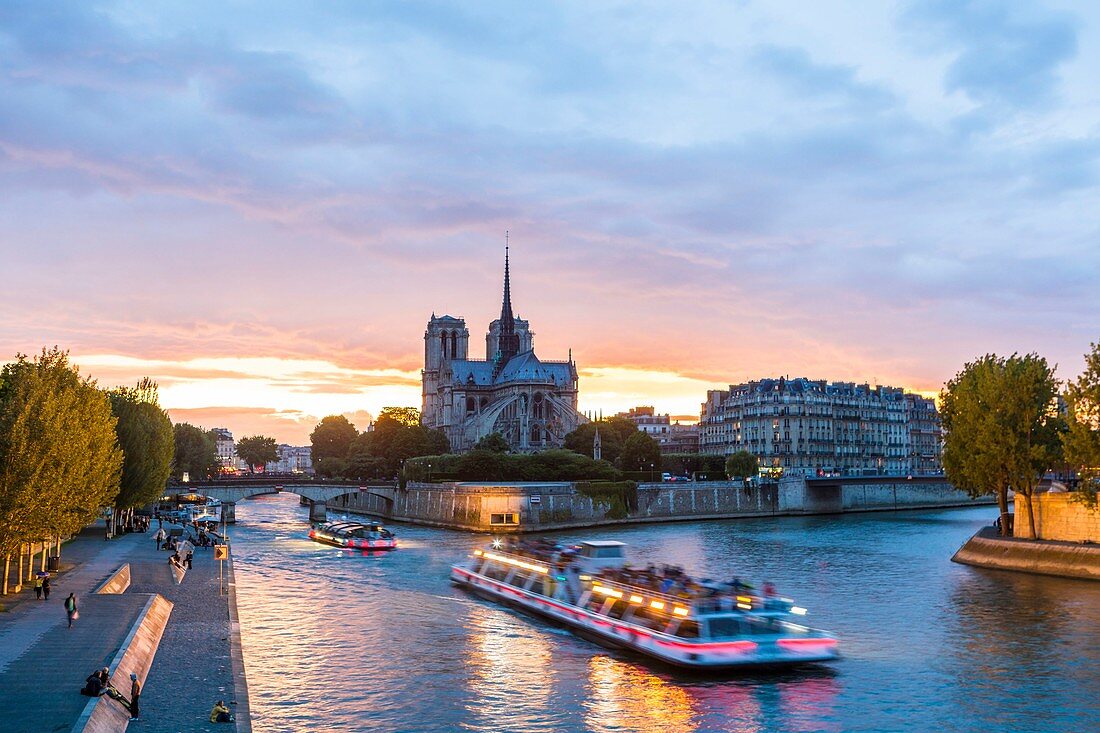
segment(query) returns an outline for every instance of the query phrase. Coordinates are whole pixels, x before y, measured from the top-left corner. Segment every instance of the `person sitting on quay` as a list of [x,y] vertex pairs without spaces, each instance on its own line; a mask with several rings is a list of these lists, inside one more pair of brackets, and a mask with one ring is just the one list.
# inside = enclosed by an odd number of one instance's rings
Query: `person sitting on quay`
[[79,691],[83,695],[93,697],[99,697],[106,693],[109,682],[109,668],[105,667],[95,671],[86,678],[85,686]]
[[216,704],[212,708],[209,719],[211,723],[233,722],[233,718],[228,707],[226,707],[223,700],[218,700]]

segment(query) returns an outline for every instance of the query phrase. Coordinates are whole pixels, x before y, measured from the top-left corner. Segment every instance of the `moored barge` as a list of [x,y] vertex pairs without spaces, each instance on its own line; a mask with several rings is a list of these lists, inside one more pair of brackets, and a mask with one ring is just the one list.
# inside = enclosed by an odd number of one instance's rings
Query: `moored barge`
[[632,568],[626,564],[624,543],[591,541],[567,548],[533,541],[505,547],[498,541],[488,548],[475,550],[467,562],[452,566],[451,581],[482,596],[545,617],[603,645],[625,649],[673,666],[701,670],[724,670],[749,667],[782,667],[826,662],[838,658],[838,641],[833,635],[798,623],[807,611],[774,594],[769,585],[762,596],[739,582],[694,581],[679,568],[663,567]]
[[346,521],[333,521],[314,525],[310,530],[309,537],[315,541],[343,548],[371,550],[396,550],[397,542],[395,535],[375,521],[368,524]]

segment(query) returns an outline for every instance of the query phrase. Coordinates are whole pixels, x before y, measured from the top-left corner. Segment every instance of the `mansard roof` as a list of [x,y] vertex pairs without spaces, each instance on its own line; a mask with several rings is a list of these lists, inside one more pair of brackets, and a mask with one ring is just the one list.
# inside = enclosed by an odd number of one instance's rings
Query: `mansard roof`
[[450,361],[453,385],[472,383],[481,386],[494,386],[516,381],[550,383],[563,387],[571,387],[573,378],[572,365],[568,362],[541,362],[532,349],[518,354],[510,359],[494,378],[493,372],[494,363],[489,361],[457,360]]

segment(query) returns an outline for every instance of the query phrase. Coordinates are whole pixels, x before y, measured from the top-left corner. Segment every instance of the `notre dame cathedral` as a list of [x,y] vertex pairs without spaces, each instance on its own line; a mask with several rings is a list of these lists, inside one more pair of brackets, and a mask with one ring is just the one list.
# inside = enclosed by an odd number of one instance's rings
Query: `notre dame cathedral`
[[444,429],[454,452],[468,451],[481,438],[495,432],[500,433],[515,451],[530,452],[561,446],[565,436],[585,420],[578,412],[578,373],[572,358],[562,361],[541,361],[533,351],[533,337],[528,322],[514,316],[511,303],[508,250],[506,246],[503,299],[500,318],[491,322],[486,338],[486,360],[468,359],[469,332],[463,318],[432,315],[425,332],[425,360],[422,375],[422,424],[427,427]]

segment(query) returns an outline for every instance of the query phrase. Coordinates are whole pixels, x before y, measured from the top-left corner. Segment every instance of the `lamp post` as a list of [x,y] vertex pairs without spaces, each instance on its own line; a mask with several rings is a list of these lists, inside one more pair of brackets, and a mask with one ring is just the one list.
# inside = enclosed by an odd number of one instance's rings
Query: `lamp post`
[[431,481],[431,470],[432,466],[430,462],[428,463],[427,464],[427,482],[430,483]]
[[650,472],[651,476],[650,477],[651,483],[655,481],[655,465],[652,461],[650,464]]

